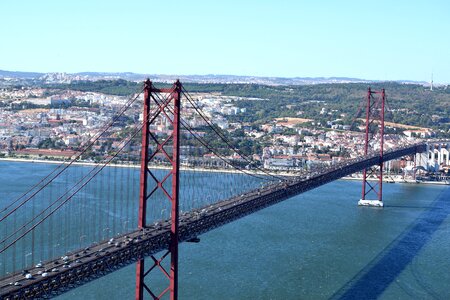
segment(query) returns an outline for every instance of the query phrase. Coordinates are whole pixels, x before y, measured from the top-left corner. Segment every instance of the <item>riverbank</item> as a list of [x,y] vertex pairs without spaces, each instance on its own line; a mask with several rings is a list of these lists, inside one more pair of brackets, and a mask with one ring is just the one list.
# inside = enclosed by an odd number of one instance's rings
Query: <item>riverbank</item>
[[[15,158],[0,158],[0,161],[23,162],[30,163],[34,163],[66,165],[70,164],[80,166],[91,166],[93,167],[98,166],[102,166],[102,163],[86,162],[73,162],[69,161],[47,160],[37,159]],[[193,171],[217,173],[230,173],[241,174],[242,172],[237,170],[231,169],[210,168],[200,167],[196,167],[194,168],[187,166],[180,165],[180,170],[187,171]],[[111,163],[106,166],[109,167],[132,168],[140,169],[140,164],[115,164]],[[150,168],[153,169],[170,170],[172,168],[168,166],[154,165],[150,165]],[[260,175],[267,175],[266,173],[259,171],[255,171],[245,170],[251,174]],[[283,173],[271,173],[277,176],[295,176],[295,174],[289,173]]]
[[[386,183],[394,183],[415,184],[423,184],[442,185],[450,185],[450,181],[426,181],[410,179],[398,178],[392,177],[390,178],[384,178],[383,182]],[[340,178],[344,180],[362,181],[362,177],[355,177],[347,176],[345,177]],[[378,179],[374,178],[370,178],[367,180],[372,181],[378,181]]]
[[[394,177],[387,178],[383,179],[385,183],[396,183],[419,184],[446,185],[450,185],[450,181],[421,181],[410,179],[406,179]],[[22,162],[31,163],[54,164],[58,164],[58,165],[71,163],[70,161],[47,160],[39,159],[13,158],[0,158],[0,161]],[[210,168],[198,167],[194,168],[182,165],[179,170],[188,171],[192,171],[218,173],[226,173],[241,174],[242,172],[237,170],[216,168]],[[134,168],[139,169],[141,164],[108,164],[107,167]],[[73,162],[72,165],[83,166],[100,166],[102,165],[92,162]],[[291,177],[298,175],[294,173],[284,172],[272,172],[270,173],[276,176],[280,176]],[[362,177],[345,176],[340,179],[343,180],[362,181]],[[167,166],[155,165],[151,165],[150,168],[153,169],[170,170],[171,168]],[[268,174],[261,171],[255,171],[245,170],[250,173],[263,176]],[[379,179],[373,178],[369,178],[368,181],[376,181]]]

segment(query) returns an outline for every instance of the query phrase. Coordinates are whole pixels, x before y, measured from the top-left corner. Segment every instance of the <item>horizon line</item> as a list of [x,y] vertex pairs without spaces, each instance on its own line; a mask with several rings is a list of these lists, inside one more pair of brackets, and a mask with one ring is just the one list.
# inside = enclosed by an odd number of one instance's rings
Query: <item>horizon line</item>
[[[256,75],[244,75],[212,73],[204,74],[197,74],[193,73],[189,74],[178,74],[156,73],[144,73],[128,71],[82,71],[78,72],[56,71],[47,72],[37,71],[22,71],[16,70],[12,71],[8,70],[0,69],[0,72],[17,73],[28,73],[30,74],[35,73],[44,75],[49,74],[66,74],[70,75],[85,74],[112,74],[127,74],[149,76],[160,76],[175,77],[179,76],[183,77],[194,76],[202,77],[215,76],[219,77],[222,76],[239,77],[243,78],[247,77],[271,79],[286,79],[290,80],[297,79],[346,79],[355,81],[368,82],[408,82],[421,84],[425,85],[427,84],[431,85],[431,82],[426,81],[422,80],[404,79],[393,79],[389,80],[379,79],[365,79],[356,77],[346,76],[278,76]],[[450,83],[442,82],[437,82],[433,80],[433,85],[447,85]]]

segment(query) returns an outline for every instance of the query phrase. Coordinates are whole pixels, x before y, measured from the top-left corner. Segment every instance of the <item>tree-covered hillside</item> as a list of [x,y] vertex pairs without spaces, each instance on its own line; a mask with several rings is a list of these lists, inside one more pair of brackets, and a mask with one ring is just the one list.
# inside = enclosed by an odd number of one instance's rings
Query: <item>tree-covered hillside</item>
[[[299,116],[325,121],[345,113],[347,119],[354,117],[366,96],[368,84],[354,83],[283,86],[270,86],[255,84],[209,84],[185,83],[184,88],[191,93],[200,92],[220,93],[224,95],[258,98],[266,100],[246,100],[236,101],[235,105],[242,108],[247,108],[247,114],[237,116],[241,121],[258,122],[264,122],[276,117]],[[372,90],[386,90],[388,112],[386,116],[388,121],[410,125],[438,129],[448,132],[450,128],[450,89],[438,88],[431,91],[421,85],[409,84],[402,84],[394,82],[386,82],[382,83],[370,83]],[[142,84],[123,80],[106,81],[106,80],[92,82],[88,81],[75,82],[68,85],[53,85],[52,88],[86,91],[94,91],[108,94],[123,95],[129,95],[141,89]],[[327,114],[320,114],[321,108],[326,108]],[[158,86],[169,86],[165,84],[154,83]]]

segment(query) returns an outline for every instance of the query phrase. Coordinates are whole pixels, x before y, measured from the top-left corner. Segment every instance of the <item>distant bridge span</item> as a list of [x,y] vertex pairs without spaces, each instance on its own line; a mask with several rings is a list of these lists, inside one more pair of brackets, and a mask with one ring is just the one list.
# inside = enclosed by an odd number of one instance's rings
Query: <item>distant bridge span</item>
[[[60,294],[133,263],[140,258],[149,256],[168,248],[170,239],[170,221],[166,220],[149,226],[143,230],[137,230],[116,238],[111,242],[106,240],[87,249],[82,249],[73,252],[63,260],[59,259],[43,263],[41,267],[28,270],[33,278],[27,280],[22,273],[11,275],[0,280],[0,293],[1,299],[8,299],[49,298]],[[188,241],[202,234],[262,209],[340,178],[386,161],[398,158],[403,156],[427,151],[427,146],[424,142],[384,152],[383,158],[377,154],[343,162],[306,176],[293,177],[292,179],[263,187],[200,209],[185,213],[180,216],[179,241]],[[43,272],[48,275],[42,277]],[[13,285],[16,281],[20,285]]]

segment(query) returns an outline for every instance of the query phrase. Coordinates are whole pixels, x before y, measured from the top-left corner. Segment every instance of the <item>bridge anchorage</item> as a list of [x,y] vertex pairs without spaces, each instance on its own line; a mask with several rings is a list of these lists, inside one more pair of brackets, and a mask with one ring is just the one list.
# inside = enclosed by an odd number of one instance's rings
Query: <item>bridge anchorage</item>
[[[364,206],[383,207],[382,196],[383,172],[384,130],[385,102],[385,90],[377,91],[373,91],[369,86],[367,93],[365,128],[365,135],[364,156],[369,155],[369,147],[379,147],[379,152],[380,160],[378,164],[369,168],[364,168],[363,172],[362,189],[362,196],[357,205]],[[370,200],[365,198],[370,194],[375,194],[377,199]],[[371,181],[370,179],[375,177],[376,181]]]

